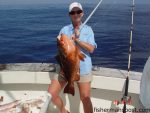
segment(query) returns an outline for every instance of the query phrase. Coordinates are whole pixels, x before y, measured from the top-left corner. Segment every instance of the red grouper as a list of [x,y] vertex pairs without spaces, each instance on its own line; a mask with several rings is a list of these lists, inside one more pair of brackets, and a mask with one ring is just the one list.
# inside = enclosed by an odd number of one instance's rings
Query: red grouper
[[75,92],[74,85],[74,81],[79,81],[80,79],[80,60],[83,60],[84,62],[85,55],[80,51],[79,46],[76,45],[72,39],[67,37],[67,36],[63,34],[57,37],[58,54],[56,55],[56,59],[59,64],[61,69],[61,73],[63,77],[67,80],[67,84],[65,88],[64,89],[64,93],[72,94],[74,97]]

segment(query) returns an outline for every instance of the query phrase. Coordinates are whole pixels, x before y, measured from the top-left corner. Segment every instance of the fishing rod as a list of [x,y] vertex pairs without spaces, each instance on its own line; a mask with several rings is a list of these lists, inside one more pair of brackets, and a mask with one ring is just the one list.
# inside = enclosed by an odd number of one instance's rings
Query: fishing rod
[[83,26],[86,24],[95,12],[102,2],[104,0],[100,0],[96,7],[94,9],[85,21],[84,20]]
[[80,30],[81,31],[83,27],[90,19],[96,11],[97,9],[101,4],[103,0],[100,0],[99,2],[94,9],[87,18],[82,25],[82,26]]
[[[134,19],[135,5],[135,0],[132,0],[132,11],[131,9],[132,16],[131,21],[130,36],[129,48],[128,63],[128,67],[127,71],[128,71],[125,82],[125,85],[123,97],[122,96],[121,101],[123,105],[123,113],[126,113],[126,106],[127,104],[131,104],[131,96],[128,95],[129,81],[130,71],[131,63],[131,59],[132,45],[133,31]],[[114,102],[115,105],[118,105],[119,103],[118,99],[117,101],[116,99]]]
[[131,103],[131,96],[128,96],[128,92],[129,82],[130,71],[131,63],[131,59],[132,45],[133,31],[134,19],[135,5],[135,0],[132,0],[132,9],[131,13],[132,13],[131,25],[130,36],[129,49],[128,64],[128,73],[126,77],[125,85],[125,89],[124,94],[122,98],[123,104],[124,104],[123,109],[123,113],[126,113],[126,105],[129,103]]

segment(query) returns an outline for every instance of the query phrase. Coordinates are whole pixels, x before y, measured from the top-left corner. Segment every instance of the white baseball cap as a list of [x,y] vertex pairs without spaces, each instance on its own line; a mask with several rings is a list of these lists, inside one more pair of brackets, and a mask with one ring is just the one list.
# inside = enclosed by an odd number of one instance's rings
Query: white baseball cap
[[71,12],[74,7],[78,7],[79,9],[83,10],[82,5],[81,4],[77,2],[74,2],[70,4],[69,8],[69,12]]

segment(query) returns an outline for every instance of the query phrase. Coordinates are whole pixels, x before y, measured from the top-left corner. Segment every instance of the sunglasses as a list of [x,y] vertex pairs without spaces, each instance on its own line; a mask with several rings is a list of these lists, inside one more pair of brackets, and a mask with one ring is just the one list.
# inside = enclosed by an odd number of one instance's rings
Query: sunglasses
[[80,10],[77,10],[79,11],[72,11],[68,13],[71,15],[80,14],[84,11]]

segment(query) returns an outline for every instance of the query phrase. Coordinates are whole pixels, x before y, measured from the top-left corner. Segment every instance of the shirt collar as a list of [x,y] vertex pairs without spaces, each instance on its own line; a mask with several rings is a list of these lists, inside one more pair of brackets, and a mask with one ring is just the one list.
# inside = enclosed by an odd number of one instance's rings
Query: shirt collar
[[[70,26],[71,30],[74,30],[73,24],[71,22]],[[83,24],[82,22],[79,28],[80,31],[83,26]]]

